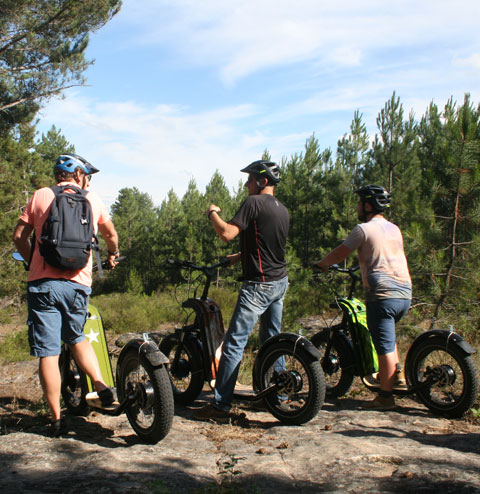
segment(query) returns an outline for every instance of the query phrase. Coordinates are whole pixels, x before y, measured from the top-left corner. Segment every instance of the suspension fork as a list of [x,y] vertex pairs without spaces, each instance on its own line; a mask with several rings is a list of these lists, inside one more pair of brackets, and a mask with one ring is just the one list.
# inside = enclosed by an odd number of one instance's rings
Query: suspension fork
[[177,366],[184,347],[184,343],[185,339],[193,330],[198,329],[198,327],[195,320],[194,324],[186,325],[176,331],[177,335],[179,335],[178,342],[175,353],[174,357],[170,365],[171,371],[174,375],[177,371]]

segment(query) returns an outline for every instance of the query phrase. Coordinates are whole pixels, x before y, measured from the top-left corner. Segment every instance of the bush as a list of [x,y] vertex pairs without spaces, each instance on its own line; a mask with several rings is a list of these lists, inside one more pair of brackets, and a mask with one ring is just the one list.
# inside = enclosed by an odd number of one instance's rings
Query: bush
[[[189,316],[193,318],[192,310],[187,310],[181,307],[181,302],[186,299],[188,295],[186,290],[181,287],[174,291],[172,289],[148,295],[128,292],[97,296],[91,298],[91,303],[99,308],[101,314],[105,330],[114,334],[119,334],[129,332],[140,333],[160,330],[161,326],[170,323],[183,324]],[[229,288],[219,288],[211,287],[211,296],[220,306],[224,320],[224,324],[227,325],[233,311],[236,298],[236,292]]]
[[10,333],[7,335],[0,346],[0,363],[5,364],[28,360],[32,358],[29,353],[28,332],[27,328],[22,328],[21,330]]

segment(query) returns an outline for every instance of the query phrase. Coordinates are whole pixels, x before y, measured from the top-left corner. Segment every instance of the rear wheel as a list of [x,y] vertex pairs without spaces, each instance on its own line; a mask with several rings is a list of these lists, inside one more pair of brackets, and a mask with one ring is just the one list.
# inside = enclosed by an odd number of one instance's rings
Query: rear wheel
[[331,329],[325,328],[311,338],[311,342],[315,345],[322,355],[320,360],[325,377],[326,385],[326,393],[327,397],[335,398],[345,395],[351,387],[355,376],[354,371],[354,357],[353,352],[346,341],[341,337],[334,334],[332,344],[328,355],[325,354],[330,336]]
[[416,393],[419,399],[431,410],[436,413],[445,414],[451,417],[460,417],[474,405],[478,392],[478,379],[475,364],[471,355],[467,355],[453,343],[449,345],[446,339],[441,337],[430,337],[414,349],[410,360],[411,364],[406,372],[413,387],[424,385]]
[[177,359],[176,355],[180,342],[179,337],[175,334],[170,334],[165,337],[160,344],[159,349],[170,361],[168,367],[173,393],[175,403],[185,406],[190,404],[197,399],[203,389],[204,381],[204,375],[202,365],[202,359],[199,351],[195,343],[187,338],[182,342],[180,352]]
[[163,365],[154,367],[143,353],[139,353],[137,349],[132,349],[125,354],[121,362],[119,372],[118,392],[120,401],[133,392],[136,396],[135,401],[126,408],[126,413],[131,426],[143,441],[155,444],[167,435],[172,425],[174,406],[170,383],[167,371]]
[[256,366],[255,389],[261,391],[274,384],[278,385],[278,389],[264,399],[266,406],[273,415],[282,422],[288,424],[300,425],[309,421],[316,416],[323,405],[325,396],[325,383],[323,373],[319,361],[310,356],[303,348],[296,348],[295,343],[288,341],[281,341],[273,344],[265,351]]
[[70,413],[75,415],[86,416],[89,412],[89,408],[84,397],[88,392],[86,377],[82,370],[78,367],[71,352],[65,344],[59,359],[59,364],[61,376],[61,394],[65,404]]

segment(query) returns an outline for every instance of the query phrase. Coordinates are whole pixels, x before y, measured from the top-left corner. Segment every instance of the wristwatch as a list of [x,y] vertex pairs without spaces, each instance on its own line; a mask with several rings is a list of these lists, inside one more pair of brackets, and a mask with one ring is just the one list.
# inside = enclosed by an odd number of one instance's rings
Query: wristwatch
[[210,218],[211,214],[215,212],[215,213],[219,214],[219,210],[211,210],[207,215],[207,216],[210,221]]
[[118,249],[114,252],[110,252],[112,251],[107,250],[108,254],[112,256],[117,256],[115,255],[119,254],[119,250]]

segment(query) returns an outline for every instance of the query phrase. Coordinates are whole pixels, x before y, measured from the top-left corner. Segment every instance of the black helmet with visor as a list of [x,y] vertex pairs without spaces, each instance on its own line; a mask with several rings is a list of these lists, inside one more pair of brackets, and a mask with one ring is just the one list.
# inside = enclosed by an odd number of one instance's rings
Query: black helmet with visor
[[242,172],[247,173],[255,176],[256,178],[267,177],[269,185],[277,185],[280,181],[280,170],[278,166],[275,162],[264,160],[258,160],[253,162],[246,167],[240,170]]
[[376,185],[371,184],[362,187],[354,191],[361,199],[363,203],[369,203],[376,212],[383,213],[386,209],[390,207],[390,201],[391,195],[384,187]]

